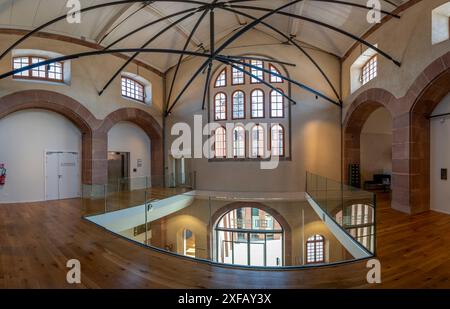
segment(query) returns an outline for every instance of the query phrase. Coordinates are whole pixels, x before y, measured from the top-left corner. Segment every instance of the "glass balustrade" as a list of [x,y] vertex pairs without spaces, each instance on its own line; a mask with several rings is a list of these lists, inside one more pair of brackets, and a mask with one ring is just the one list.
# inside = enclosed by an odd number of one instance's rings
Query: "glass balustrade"
[[143,245],[181,256],[224,265],[230,265],[242,267],[283,268],[316,266],[340,263],[371,257],[375,251],[375,200],[373,194],[349,187],[322,177],[308,173],[306,191],[284,193],[276,192],[218,192],[195,190],[193,183],[194,176],[186,176],[182,184],[170,176],[146,178],[124,179],[102,186],[91,185],[84,187],[83,201],[86,219],[120,236]]

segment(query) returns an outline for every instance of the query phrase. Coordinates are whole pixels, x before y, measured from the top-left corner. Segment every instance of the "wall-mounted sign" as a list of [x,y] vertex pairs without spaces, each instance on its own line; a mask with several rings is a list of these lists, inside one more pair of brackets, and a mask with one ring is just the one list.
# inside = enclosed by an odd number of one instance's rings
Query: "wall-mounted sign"
[[142,159],[138,159],[137,162],[137,166],[138,168],[142,167],[143,163],[142,164]]
[[442,168],[441,171],[441,180],[446,180],[448,179],[448,175],[447,170],[446,168]]

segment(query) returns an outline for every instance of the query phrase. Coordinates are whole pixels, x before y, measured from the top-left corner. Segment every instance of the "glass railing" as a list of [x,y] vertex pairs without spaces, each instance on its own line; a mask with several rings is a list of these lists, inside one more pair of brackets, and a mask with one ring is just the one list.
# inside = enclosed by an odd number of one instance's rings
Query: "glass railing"
[[82,203],[84,216],[88,216],[116,211],[141,205],[146,202],[162,199],[192,190],[195,185],[193,181],[196,177],[192,174],[187,174],[181,178],[183,182],[178,181],[172,174],[161,176],[153,176],[129,178],[110,179],[107,184],[84,184],[82,187]]
[[374,193],[355,188],[327,178],[317,175],[311,173],[307,173],[306,186],[306,193],[328,216],[333,221],[339,225],[343,230],[362,246],[371,254],[375,256],[376,250],[376,196]]
[[[354,254],[360,246],[336,236],[311,205],[303,192],[280,193],[276,192],[217,192],[193,190],[189,191],[185,186],[172,187],[169,180],[165,187],[153,187],[141,189],[142,182],[133,179],[134,187],[127,183],[126,190],[118,183],[114,192],[99,196],[100,204],[104,203],[106,210],[87,214],[86,219],[114,233],[134,242],[172,254],[218,264],[245,267],[284,268],[318,266],[353,261],[362,257]],[[348,239],[352,239],[350,235],[344,234]],[[149,186],[146,182],[144,187]]]

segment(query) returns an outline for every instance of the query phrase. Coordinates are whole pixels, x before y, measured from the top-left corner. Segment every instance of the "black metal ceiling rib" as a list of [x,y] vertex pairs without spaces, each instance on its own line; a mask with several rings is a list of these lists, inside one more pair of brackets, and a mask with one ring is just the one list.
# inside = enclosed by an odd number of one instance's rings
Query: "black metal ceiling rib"
[[[273,15],[277,12],[281,10],[304,0],[295,0],[283,5],[267,13],[258,19],[250,23],[238,31],[221,45],[220,47],[211,54],[214,56],[218,54],[243,34],[257,25],[262,21],[267,18]],[[184,93],[189,87],[195,79],[205,68],[209,64],[210,59],[209,59],[203,63],[194,74],[189,81],[185,84],[183,88],[175,100],[166,112],[166,115],[168,115],[176,105],[179,101],[181,97]]]
[[[291,13],[279,11],[275,13],[278,14],[283,15],[313,23],[322,26],[349,37],[359,42],[376,51],[400,67],[401,63],[393,58],[392,56],[361,38],[344,30],[340,29],[336,27],[320,21],[307,17]],[[242,5],[230,5],[230,7],[244,9],[261,11],[266,12],[270,12],[271,10],[266,8],[250,6]]]
[[45,66],[54,63],[95,56],[112,54],[119,53],[149,53],[164,54],[164,53],[177,55],[182,54],[190,56],[201,57],[209,59],[210,55],[208,54],[198,52],[177,50],[173,49],[142,48],[123,48],[119,49],[99,50],[68,55],[54,58],[37,63],[18,69],[12,70],[6,73],[0,74],[0,80],[20,73],[26,71],[42,66]]
[[226,57],[232,59],[252,60],[257,60],[265,62],[270,62],[288,66],[296,67],[297,66],[296,64],[278,60],[279,59],[266,58],[262,57],[246,56],[230,55],[226,55],[228,56],[223,56],[221,57]]
[[[8,53],[17,46],[31,36],[45,28],[55,23],[67,18],[67,14],[58,17],[46,23],[45,23],[31,31],[22,37],[5,50],[0,56],[0,61]],[[145,2],[149,0],[121,0],[119,1],[109,2],[88,7],[80,9],[80,13],[83,13],[102,8],[107,7],[120,5],[124,4]],[[201,5],[205,5],[205,2],[198,1],[192,0],[154,0],[154,2],[175,2],[196,4]]]
[[[197,10],[195,11],[190,13],[178,19],[167,26],[161,30],[155,35],[142,45],[141,48],[145,48],[159,37],[170,29],[174,27],[174,26],[192,16],[202,10]],[[114,80],[128,65],[130,63],[139,55],[139,52],[136,52],[116,71],[110,79],[105,85],[99,93],[100,97],[104,92]],[[204,11],[207,8],[203,8]]]
[[242,65],[253,69],[262,71],[266,73],[280,78],[294,84],[299,87],[320,97],[340,107],[342,107],[342,103],[334,100],[330,98],[322,93],[304,84],[290,78],[281,74],[274,72],[271,71],[264,68],[261,68],[248,63],[234,60],[221,56],[217,56],[217,58],[223,60],[232,61],[233,63]]
[[[339,102],[343,102],[337,90],[330,80],[328,76],[321,67],[307,51],[298,44],[292,38],[288,36],[278,29],[271,25],[265,22],[261,22],[261,25],[263,25],[274,31],[282,36],[286,39],[305,55],[314,66],[320,73],[324,78],[334,93]],[[246,17],[255,20],[258,18],[246,13],[240,12],[230,8],[224,7],[222,8],[226,10]]]
[[[191,32],[188,37],[183,48],[183,50],[187,50],[187,49],[189,45],[199,26],[208,12],[210,10],[205,10],[199,18],[191,31]],[[171,100],[173,90],[176,78],[177,78],[178,74],[184,55],[180,55],[178,60],[177,63],[176,67],[172,80],[169,92],[167,101],[170,102]],[[211,4],[215,4],[218,0],[216,0]]]

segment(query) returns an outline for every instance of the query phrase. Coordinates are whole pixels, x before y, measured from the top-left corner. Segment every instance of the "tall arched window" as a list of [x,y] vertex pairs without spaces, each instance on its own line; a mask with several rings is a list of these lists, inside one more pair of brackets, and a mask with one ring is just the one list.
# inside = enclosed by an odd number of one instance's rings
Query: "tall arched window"
[[264,118],[264,93],[261,89],[256,89],[251,92],[251,118]]
[[221,92],[220,92],[216,94],[214,101],[215,120],[226,120],[227,116],[226,117],[227,111],[226,113],[227,109],[226,107],[227,103],[226,94]]
[[[236,68],[232,67],[232,85],[241,85],[245,83],[245,77],[244,72]],[[235,64],[235,66],[240,68],[243,70],[244,70],[244,66],[239,64]]]
[[283,118],[284,116],[284,100],[283,96],[280,92],[284,92],[280,89],[279,88],[279,92],[274,90],[271,91],[270,96],[270,117],[273,118]]
[[215,134],[215,157],[219,158],[223,158],[226,157],[226,129],[222,127],[220,127],[216,129]]
[[258,79],[252,77],[251,80],[251,84],[260,83],[262,82],[259,80],[264,80],[264,73],[262,70],[258,69],[257,68],[262,68],[264,67],[264,63],[262,61],[258,60],[251,60],[250,63],[252,65],[256,67],[258,67],[256,68],[251,68],[251,74],[257,77]]
[[236,126],[233,131],[233,156],[237,158],[240,158],[245,157],[245,131],[244,127],[240,126]]
[[325,240],[323,236],[319,235],[316,235],[309,237],[306,243],[306,254],[307,252],[306,259],[307,257],[306,263],[308,264],[319,263],[324,263],[325,261],[325,255],[324,251],[325,245]]
[[232,112],[232,119],[244,119],[245,117],[245,95],[243,91],[238,90],[233,93]]
[[[283,79],[281,77],[274,75],[271,74],[270,77],[270,82],[273,83],[282,83],[283,81]],[[281,75],[280,71],[277,68],[271,64],[269,64],[269,70],[274,73],[280,75]]]
[[285,149],[284,146],[284,128],[280,125],[273,125],[271,129],[271,147],[272,155],[275,156],[284,156]]
[[264,130],[262,126],[260,125],[255,125],[252,129],[251,136],[252,134],[252,140],[251,138],[252,144],[251,143],[252,148],[252,156],[253,158],[260,157],[264,157]]
[[232,210],[222,216],[215,228],[216,236],[216,258],[219,263],[253,266],[283,266],[283,260],[284,256],[283,249],[283,229],[278,221],[271,215],[265,211],[258,208],[245,207]]
[[225,67],[219,74],[215,82],[215,87],[225,87],[227,84],[227,71]]

